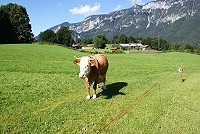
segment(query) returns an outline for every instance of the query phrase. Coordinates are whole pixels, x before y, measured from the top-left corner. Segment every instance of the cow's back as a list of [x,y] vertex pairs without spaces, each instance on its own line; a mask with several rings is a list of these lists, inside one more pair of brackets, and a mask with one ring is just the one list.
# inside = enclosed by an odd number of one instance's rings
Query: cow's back
[[99,66],[98,67],[99,72],[101,76],[105,76],[108,68],[108,61],[105,55],[103,54],[94,54],[96,55],[91,55],[91,56],[96,58],[98,62]]

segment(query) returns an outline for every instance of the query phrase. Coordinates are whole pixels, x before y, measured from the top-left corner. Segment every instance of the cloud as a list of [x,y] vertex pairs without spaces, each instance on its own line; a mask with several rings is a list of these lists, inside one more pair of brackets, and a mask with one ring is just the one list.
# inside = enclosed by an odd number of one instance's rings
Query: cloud
[[69,12],[71,12],[73,14],[78,14],[86,16],[90,15],[98,11],[99,11],[99,10],[101,6],[99,3],[94,4],[93,6],[89,5],[83,5],[85,6],[81,5],[80,7],[74,7],[74,8],[69,10]]
[[57,7],[59,7],[63,4],[61,3],[59,3],[58,2]]
[[114,8],[114,11],[120,10],[122,6],[120,5],[118,5],[118,6]]
[[136,4],[143,5],[144,4],[143,0],[129,0],[132,4]]

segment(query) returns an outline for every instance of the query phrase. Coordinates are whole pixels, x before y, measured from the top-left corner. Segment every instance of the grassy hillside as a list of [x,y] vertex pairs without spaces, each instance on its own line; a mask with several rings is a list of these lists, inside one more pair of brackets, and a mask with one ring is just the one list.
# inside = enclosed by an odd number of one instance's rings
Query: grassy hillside
[[[115,133],[119,134],[124,133],[189,133],[196,134],[200,132],[200,102],[199,98],[200,94],[200,56],[184,53],[163,53],[113,54],[107,55],[109,62],[109,68],[107,76],[107,90],[102,92],[101,88],[97,90],[98,96],[96,100],[85,101],[86,94],[84,82],[78,78],[79,68],[72,63],[74,56],[80,57],[87,54],[56,46],[40,45],[28,45],[0,45],[0,133],[99,133]],[[184,69],[183,76],[184,82],[180,83],[180,75],[176,69],[181,63]]]

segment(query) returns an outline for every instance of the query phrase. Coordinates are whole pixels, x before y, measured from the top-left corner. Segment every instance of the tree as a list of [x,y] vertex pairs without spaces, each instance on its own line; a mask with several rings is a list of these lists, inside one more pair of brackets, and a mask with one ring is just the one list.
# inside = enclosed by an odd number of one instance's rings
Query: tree
[[63,27],[59,30],[58,30],[57,34],[55,35],[57,35],[58,43],[64,45],[65,46],[69,46],[67,47],[71,46],[73,40],[72,39],[71,32],[68,27]]
[[86,46],[88,44],[92,44],[93,39],[91,38],[81,38],[79,42],[76,43],[79,43],[84,46]]
[[162,39],[152,38],[146,38],[148,39],[144,39],[142,40],[142,44],[149,45],[150,45],[152,49],[159,50],[169,50],[170,46],[169,48],[169,44],[166,40]]
[[0,44],[6,43],[4,44],[10,43],[14,43],[17,38],[15,39],[16,36],[12,35],[14,34],[12,23],[11,25],[8,15],[8,14],[3,11],[3,8],[0,8]]
[[162,50],[169,50],[170,47],[168,42],[166,40],[162,39],[160,39],[160,45],[159,49]]
[[[142,39],[142,44],[145,45],[150,45],[151,43],[151,39],[149,38],[145,39]],[[152,46],[151,45],[151,47],[152,47]]]
[[116,36],[113,36],[112,41],[113,44],[119,44],[118,38],[117,34]]
[[105,34],[97,34],[93,39],[94,46],[95,48],[99,48],[103,49],[107,46],[105,45],[107,42],[107,38],[106,40]]
[[123,34],[119,35],[118,39],[119,41],[119,43],[128,43],[127,36]]
[[[0,23],[1,30],[6,32],[7,34],[4,39],[5,43],[29,43],[33,41],[33,36],[31,28],[31,26],[29,23],[30,20],[26,10],[24,7],[16,4],[9,3],[9,4],[0,7],[0,14],[4,16],[1,16],[0,18],[2,19],[6,19]],[[7,26],[10,25],[9,27]],[[5,22],[6,20],[6,24]],[[6,29],[8,30],[5,30]]]
[[48,29],[48,30],[45,31],[39,34],[39,42],[48,42],[57,43],[57,40],[56,35],[53,31]]
[[174,42],[170,44],[170,48],[173,50],[179,50],[181,46],[180,44]]
[[129,43],[136,43],[136,39],[132,36],[129,36],[127,40],[128,40]]
[[185,49],[189,52],[194,52],[194,48],[195,49],[193,45],[191,45],[187,44],[185,47]]

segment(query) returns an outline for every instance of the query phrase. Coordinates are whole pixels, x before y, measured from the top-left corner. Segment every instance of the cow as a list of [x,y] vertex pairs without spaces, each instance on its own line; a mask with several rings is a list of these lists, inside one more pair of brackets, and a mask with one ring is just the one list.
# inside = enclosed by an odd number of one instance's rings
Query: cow
[[92,83],[94,83],[93,86],[94,91],[93,94],[93,99],[96,99],[96,90],[99,83],[103,82],[103,90],[106,89],[106,84],[105,86],[106,78],[106,74],[108,67],[108,61],[105,55],[101,54],[94,54],[96,55],[92,55],[84,56],[80,58],[76,58],[73,62],[75,64],[79,66],[80,68],[79,78],[80,78],[84,79],[86,88],[87,89],[87,93],[86,100],[89,100],[91,98],[90,93],[90,87]]

